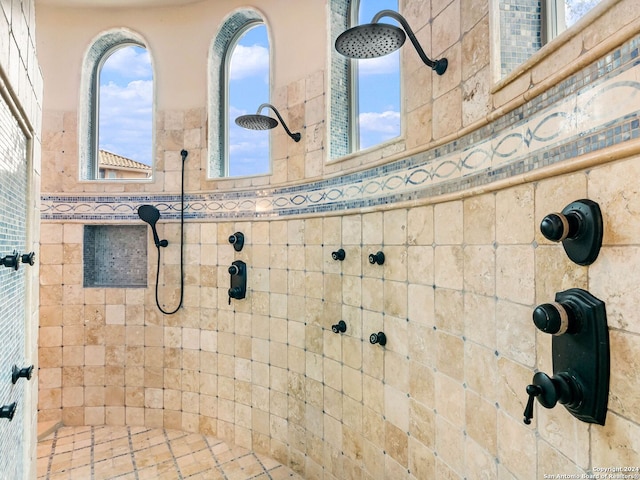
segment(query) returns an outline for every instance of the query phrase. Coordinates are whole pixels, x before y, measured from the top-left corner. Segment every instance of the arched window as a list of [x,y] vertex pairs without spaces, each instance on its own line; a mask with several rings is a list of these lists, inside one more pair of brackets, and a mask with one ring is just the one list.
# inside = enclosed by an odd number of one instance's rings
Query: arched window
[[252,9],[241,9],[228,17],[221,27],[212,45],[209,88],[211,101],[210,108],[211,127],[209,141],[210,148],[209,177],[257,175],[271,173],[270,157],[269,132],[242,129],[235,124],[235,119],[240,115],[256,113],[259,106],[270,101],[270,46],[267,28],[260,14]]
[[[380,58],[368,60],[350,60],[337,53],[334,47],[335,39],[344,31],[353,26],[364,23],[370,23],[374,15],[381,10],[387,9],[398,11],[398,0],[353,0],[345,2],[340,0],[330,0],[331,16],[331,72],[330,157],[334,159],[384,142],[400,135],[401,131],[400,69],[399,52]],[[385,17],[382,21],[394,23],[392,19]]]
[[153,70],[150,56],[141,37],[125,29],[119,29],[102,34],[93,42],[85,56],[81,89],[80,116],[80,180],[113,179],[141,180],[150,178],[153,170]]
[[[400,117],[400,62],[399,49],[391,54],[376,59],[365,59],[352,62],[352,67],[358,73],[354,76],[357,80],[354,86],[356,93],[351,111],[357,126],[357,140],[354,144],[355,150],[362,150],[400,136],[401,132]],[[398,0],[351,0],[352,18],[356,20],[351,26],[370,23],[375,14],[384,9],[398,11]],[[392,19],[385,17],[382,21],[396,23]]]

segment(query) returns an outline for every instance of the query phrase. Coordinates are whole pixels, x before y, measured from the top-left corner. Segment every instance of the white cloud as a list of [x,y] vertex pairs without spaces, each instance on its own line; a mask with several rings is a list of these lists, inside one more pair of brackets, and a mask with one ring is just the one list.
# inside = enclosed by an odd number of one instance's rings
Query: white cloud
[[150,56],[148,51],[139,47],[127,46],[117,50],[108,57],[102,68],[104,72],[120,76],[124,78],[129,78],[150,79],[153,74],[150,61]]
[[400,128],[400,113],[396,111],[386,111],[382,112],[364,112],[359,114],[359,121],[360,129],[364,132],[374,132],[386,134],[399,134]]
[[99,126],[99,147],[112,152],[147,164],[151,164],[152,112],[153,84],[152,80],[135,80],[123,87],[111,82],[100,87]]
[[230,80],[238,80],[254,76],[264,76],[266,82],[268,81],[269,61],[269,49],[259,45],[245,46],[241,45],[237,45],[234,50],[231,60],[230,67]]
[[376,58],[358,60],[358,72],[362,75],[370,75],[385,74],[399,72],[399,49],[391,54]]

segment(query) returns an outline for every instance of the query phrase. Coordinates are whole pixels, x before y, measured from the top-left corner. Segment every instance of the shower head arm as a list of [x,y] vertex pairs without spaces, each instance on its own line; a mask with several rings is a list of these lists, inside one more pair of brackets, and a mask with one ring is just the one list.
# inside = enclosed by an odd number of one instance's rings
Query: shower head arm
[[269,108],[273,110],[286,132],[295,142],[299,142],[301,138],[300,133],[292,133],[287,126],[285,122],[276,108],[272,105],[268,103],[262,103],[258,109],[257,114],[260,114],[260,111],[264,108]]
[[434,70],[441,76],[447,68],[447,59],[436,60],[432,60],[428,57],[419,43],[413,31],[404,17],[397,12],[387,9],[385,9],[375,14],[371,22],[372,23],[378,23],[381,17],[390,17],[399,22],[422,60],[425,64]]

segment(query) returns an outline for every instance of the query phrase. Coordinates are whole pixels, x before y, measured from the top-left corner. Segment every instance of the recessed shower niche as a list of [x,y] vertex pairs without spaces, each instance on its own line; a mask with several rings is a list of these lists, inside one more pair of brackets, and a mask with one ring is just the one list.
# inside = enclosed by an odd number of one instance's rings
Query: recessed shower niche
[[83,235],[83,259],[84,287],[147,287],[147,230],[146,225],[125,226],[121,225],[85,225]]

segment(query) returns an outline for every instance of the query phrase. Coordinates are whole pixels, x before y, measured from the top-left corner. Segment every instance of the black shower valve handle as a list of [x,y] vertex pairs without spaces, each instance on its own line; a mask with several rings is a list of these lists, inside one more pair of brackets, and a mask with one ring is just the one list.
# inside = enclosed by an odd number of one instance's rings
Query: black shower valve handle
[[580,217],[576,213],[571,212],[566,215],[558,212],[554,212],[549,214],[542,219],[540,226],[541,232],[549,241],[560,242],[568,238],[572,238],[578,235],[580,231],[581,221]]
[[29,381],[32,377],[32,373],[34,368],[33,364],[27,367],[19,368],[15,365],[13,365],[12,370],[12,383],[16,384],[19,378],[25,378]]
[[235,251],[241,251],[244,245],[244,234],[241,232],[235,232],[235,233],[229,236],[228,239],[229,243],[233,245]]
[[543,393],[542,388],[538,385],[531,384],[526,387],[526,392],[529,396],[524,412],[524,420],[523,420],[526,425],[530,425],[533,417],[533,413],[534,399]]
[[557,302],[552,302],[538,305],[534,310],[532,317],[535,326],[542,332],[558,336],[567,333],[575,333],[579,327],[579,323],[577,319],[578,315],[570,305]]
[[22,254],[21,257],[21,261],[23,264],[27,264],[31,266],[35,265],[35,251],[34,253],[33,251],[26,254]]
[[17,404],[18,403],[14,402],[13,403],[1,406],[0,409],[0,418],[6,418],[10,421],[12,420],[14,416],[16,411]]
[[20,255],[16,250],[11,254],[1,258],[0,260],[0,264],[8,268],[13,268],[14,270],[18,270],[20,263]]
[[537,398],[539,403],[545,408],[551,409],[558,403],[572,407],[578,406],[582,403],[584,396],[583,388],[579,381],[573,376],[566,372],[559,372],[551,377],[543,372],[536,372],[533,377],[532,383],[526,387],[526,392],[528,396],[528,400],[524,412],[524,423],[529,425],[533,416],[533,407],[534,399]]
[[569,258],[577,264],[585,266],[592,264],[598,256],[602,244],[603,232],[603,219],[601,209],[597,203],[588,199],[581,199],[568,204],[561,212],[554,212],[545,216],[540,224],[540,231],[546,239],[555,242],[562,242],[563,247]]

